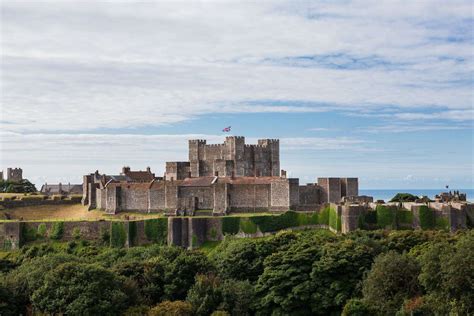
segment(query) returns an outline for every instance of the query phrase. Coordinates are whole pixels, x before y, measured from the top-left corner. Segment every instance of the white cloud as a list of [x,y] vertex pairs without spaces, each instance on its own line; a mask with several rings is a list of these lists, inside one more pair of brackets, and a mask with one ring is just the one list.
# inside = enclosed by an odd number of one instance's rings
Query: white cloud
[[[469,3],[419,2],[355,2],[340,4],[295,2],[259,3],[139,3],[58,2],[53,5],[4,1],[2,5],[2,120],[8,122],[3,128],[17,131],[56,130],[84,130],[170,124],[183,121],[205,113],[310,112],[337,110],[356,111],[390,105],[404,109],[429,107],[449,110],[439,115],[442,120],[461,120],[472,107],[472,84],[453,84],[458,79],[470,80],[473,68],[471,44],[460,41],[433,41],[433,37],[442,38],[458,35],[456,26],[469,18]],[[308,68],[295,67],[267,61],[302,56],[334,56],[332,62],[344,64],[351,60],[375,60],[371,67],[352,69],[331,68],[316,61]],[[278,105],[271,102],[264,104],[248,104],[254,100],[300,100],[310,102],[305,106]]]

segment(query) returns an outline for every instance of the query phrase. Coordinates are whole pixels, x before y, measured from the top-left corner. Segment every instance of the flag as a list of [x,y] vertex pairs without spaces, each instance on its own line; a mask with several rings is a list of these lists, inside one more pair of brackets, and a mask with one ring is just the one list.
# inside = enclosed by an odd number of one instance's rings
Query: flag
[[229,127],[226,127],[221,131],[226,132],[230,132],[231,130],[231,126],[227,126]]

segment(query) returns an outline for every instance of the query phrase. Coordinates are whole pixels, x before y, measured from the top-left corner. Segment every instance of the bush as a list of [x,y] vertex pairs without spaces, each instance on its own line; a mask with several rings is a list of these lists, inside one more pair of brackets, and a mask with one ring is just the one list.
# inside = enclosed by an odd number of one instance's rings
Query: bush
[[62,222],[55,222],[52,226],[51,232],[49,237],[54,240],[59,240],[63,237],[64,229],[64,223]]
[[238,233],[239,232],[240,224],[240,218],[238,217],[223,217],[222,220],[222,230],[223,234],[228,234],[233,235]]
[[254,234],[256,233],[258,228],[257,225],[248,218],[242,218],[240,221],[240,230],[245,233],[248,234]]
[[365,316],[374,315],[373,311],[371,310],[369,306],[365,304],[363,300],[359,299],[352,299],[348,300],[343,309],[341,316]]
[[392,202],[414,202],[419,199],[419,197],[411,194],[409,193],[398,193],[389,201]]
[[72,235],[75,240],[79,240],[81,237],[81,232],[80,228],[76,227],[73,230]]
[[363,290],[364,300],[380,314],[385,315],[394,315],[400,308],[405,300],[417,295],[420,291],[418,281],[419,267],[416,261],[412,258],[406,255],[401,255],[393,251],[377,256],[371,269],[363,283]]
[[293,211],[288,211],[283,214],[276,216],[258,216],[250,217],[250,219],[253,223],[257,225],[261,232],[274,232],[283,229],[291,227],[295,227],[299,226],[298,218],[298,214]]
[[47,234],[47,228],[45,223],[41,223],[41,225],[40,223],[37,229],[37,234],[39,238],[45,238]]
[[179,301],[164,301],[154,307],[149,311],[148,316],[167,316],[171,315],[176,316],[192,316],[192,306],[189,302]]
[[51,314],[80,315],[116,315],[123,311],[127,306],[127,297],[122,290],[122,285],[119,279],[110,271],[96,265],[78,263],[74,262],[60,265],[46,274],[44,283],[33,292],[32,299],[33,306],[40,311]]

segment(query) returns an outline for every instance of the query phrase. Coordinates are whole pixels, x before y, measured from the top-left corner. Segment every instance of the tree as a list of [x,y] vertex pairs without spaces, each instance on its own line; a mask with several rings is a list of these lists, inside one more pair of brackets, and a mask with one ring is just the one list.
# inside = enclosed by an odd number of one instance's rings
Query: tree
[[426,304],[435,314],[471,314],[474,310],[474,294],[472,289],[474,288],[474,268],[472,263],[474,262],[474,233],[470,232],[465,236],[461,237],[454,246],[444,242],[431,244],[418,258],[421,266],[421,271],[419,276],[419,280],[426,292],[424,299]]
[[4,180],[0,180],[0,190],[1,192],[12,193],[30,193],[37,192],[37,190],[34,184],[32,184],[29,180],[25,179],[24,179],[17,182],[16,181]]
[[10,272],[5,278],[5,285],[13,294],[17,299],[18,305],[23,308],[23,315],[25,312],[26,306],[30,304],[30,298],[34,291],[44,284],[45,275],[49,272],[57,267],[57,266],[67,262],[73,262],[78,263],[82,261],[80,258],[70,255],[62,254],[51,254],[43,257],[36,257],[32,259],[26,257],[21,265],[16,269]]
[[344,305],[348,299],[359,295],[360,291],[359,285],[364,273],[370,269],[374,256],[373,250],[365,245],[359,244],[351,240],[342,240],[344,241],[333,243],[329,243],[322,246],[322,253],[320,259],[313,264],[311,275],[311,289],[312,295],[311,306],[314,313],[326,315],[333,313],[340,313]]
[[311,306],[311,287],[310,274],[312,270],[313,262],[318,260],[320,256],[320,250],[318,246],[314,241],[308,240],[293,243],[287,250],[274,253],[265,259],[263,272],[259,278],[256,287],[256,293],[259,298],[257,306],[258,312],[262,314],[278,314],[311,315],[311,310],[307,307]]
[[32,294],[32,302],[34,307],[40,311],[53,314],[80,315],[115,315],[124,310],[127,306],[127,298],[121,289],[121,282],[113,273],[99,266],[93,264],[73,263],[65,263],[57,267],[45,275],[45,282]]
[[370,308],[363,300],[359,299],[352,299],[348,300],[343,309],[341,316],[368,316],[373,315],[373,311]]
[[399,310],[405,299],[411,298],[415,296],[419,293],[419,284],[417,279],[419,274],[419,267],[416,261],[412,258],[406,255],[402,255],[393,251],[389,251],[376,257],[371,269],[363,283],[363,292],[364,300],[380,314],[394,314]]
[[164,268],[164,276],[163,280],[164,284],[164,299],[175,300],[180,300],[185,299],[188,291],[194,283],[196,275],[205,273],[212,272],[213,268],[205,254],[199,251],[182,251],[174,260],[166,262],[166,258],[163,258],[165,263]]
[[253,287],[249,281],[230,280],[222,280],[214,274],[209,274],[205,275],[197,275],[195,283],[188,293],[187,299],[193,306],[194,312],[198,315],[208,315],[214,311],[226,312],[232,315],[238,315],[240,316],[253,314],[253,308],[255,297]]
[[222,301],[222,296],[221,281],[216,275],[212,274],[205,275],[197,275],[195,284],[191,288],[188,293],[187,297],[187,301],[190,302],[193,307],[193,311],[195,315],[209,315],[216,310]]
[[419,197],[415,195],[408,193],[398,193],[389,201],[392,202],[413,202],[419,199]]
[[167,316],[171,315],[176,316],[192,316],[192,306],[189,302],[181,301],[165,301],[152,308],[147,315],[152,316]]

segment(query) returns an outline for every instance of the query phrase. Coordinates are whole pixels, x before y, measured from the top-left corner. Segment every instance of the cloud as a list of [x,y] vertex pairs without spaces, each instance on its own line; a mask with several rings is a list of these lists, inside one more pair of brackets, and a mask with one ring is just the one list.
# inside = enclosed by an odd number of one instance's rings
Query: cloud
[[[1,127],[16,131],[50,131],[57,130],[80,131],[96,129],[167,125],[214,113],[291,113],[339,111],[346,113],[378,108],[387,104],[406,111],[399,118],[409,118],[411,110],[422,108],[440,109],[439,119],[450,121],[464,120],[472,106],[472,38],[457,36],[472,25],[469,2],[449,3],[440,2],[406,3],[353,2],[332,4],[299,2],[256,3],[190,3],[185,5],[174,3],[99,3],[59,2],[47,7],[41,3],[3,1],[2,6],[2,115],[12,123]],[[306,101],[304,106],[292,104]]]

